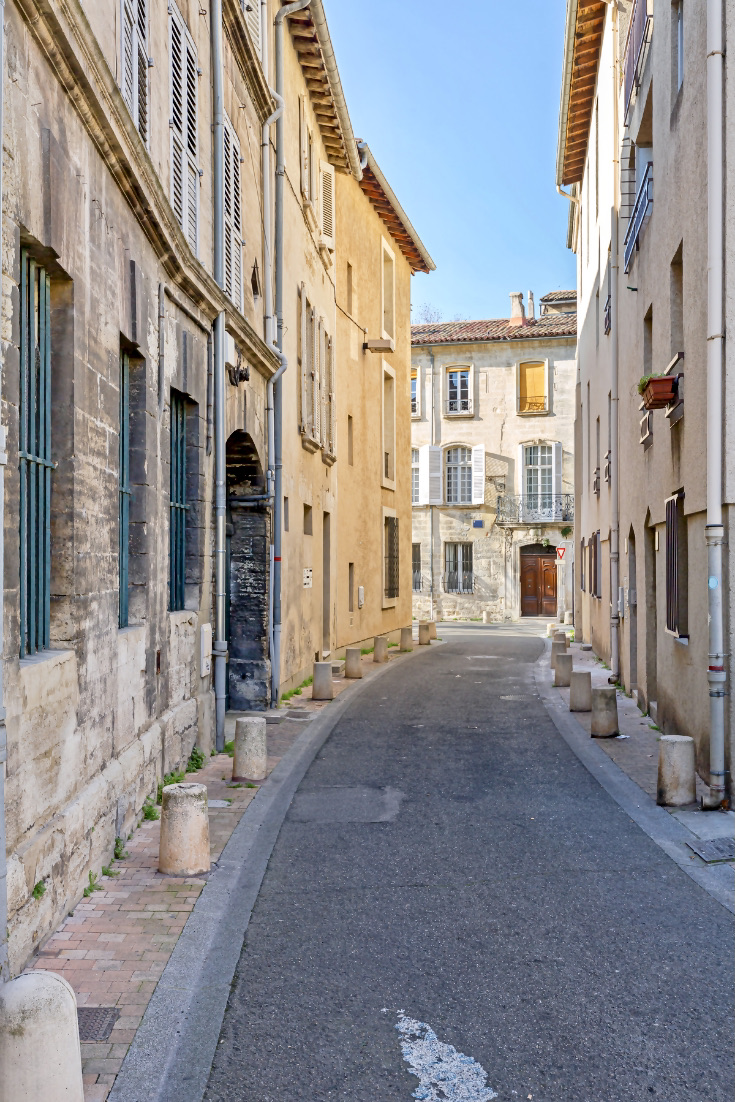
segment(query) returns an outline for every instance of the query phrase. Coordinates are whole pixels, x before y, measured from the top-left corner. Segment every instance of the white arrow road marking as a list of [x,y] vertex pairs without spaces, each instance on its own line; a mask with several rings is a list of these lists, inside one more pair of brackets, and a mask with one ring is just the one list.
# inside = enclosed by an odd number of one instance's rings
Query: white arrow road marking
[[425,1023],[407,1017],[400,1011],[396,1028],[401,1035],[401,1046],[404,1058],[412,1074],[419,1078],[419,1085],[411,1096],[420,1102],[489,1102],[497,1097],[497,1093],[487,1086],[487,1073],[474,1059],[456,1050],[453,1046],[440,1042],[431,1027]]

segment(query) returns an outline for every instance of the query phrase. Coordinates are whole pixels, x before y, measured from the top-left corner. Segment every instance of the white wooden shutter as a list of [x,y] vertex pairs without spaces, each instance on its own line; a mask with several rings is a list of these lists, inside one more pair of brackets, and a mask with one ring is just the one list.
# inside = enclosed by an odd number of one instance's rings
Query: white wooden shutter
[[130,110],[135,125],[146,145],[148,140],[148,62],[147,39],[147,0],[123,0],[122,9],[122,86],[123,96]]
[[308,334],[308,320],[307,315],[308,307],[304,284],[302,283],[300,289],[300,360],[301,382],[301,431],[305,434],[308,430],[308,390],[307,381],[309,373]]
[[327,336],[323,319],[320,324],[319,359],[319,399],[320,427],[319,440],[323,448],[327,448],[328,438],[328,390],[327,367]]
[[172,205],[178,221],[194,253],[198,251],[198,218],[199,188],[197,122],[197,57],[195,47],[174,0],[170,4],[171,116]]
[[124,0],[122,14],[122,89],[123,97],[130,111],[134,115],[135,62],[136,56],[136,26],[133,0]]
[[240,311],[243,307],[242,294],[242,239],[240,161],[240,146],[230,119],[225,115],[224,140],[224,208],[225,234],[225,291]]
[[430,446],[426,445],[418,448],[418,479],[419,483],[418,490],[418,498],[416,504],[421,505],[428,505],[430,496],[429,457],[429,450]]
[[327,450],[330,455],[336,455],[336,404],[335,381],[334,354],[332,338],[328,336],[326,346],[326,362],[328,414],[327,421],[328,426],[327,445]]
[[308,144],[309,143],[307,122],[306,117],[306,103],[304,95],[299,97],[299,127],[300,149],[300,185],[302,197],[308,200],[309,196],[309,167]]
[[261,29],[260,6],[260,0],[241,0],[241,5],[244,11],[246,18],[246,22],[253,46],[259,59],[262,57],[261,50]]
[[478,445],[472,447],[472,505],[483,505],[485,500],[485,454],[484,445]]
[[443,477],[443,451],[439,446],[426,445],[419,448],[419,505],[443,505],[442,489]]
[[320,192],[320,212],[321,244],[333,252],[335,246],[335,171],[332,165],[321,161]]
[[313,311],[313,344],[312,377],[312,437],[318,443],[321,438],[321,427],[320,408],[321,404],[320,383],[320,361],[321,339],[321,318],[317,324],[315,313]]
[[561,442],[554,442],[552,446],[552,484],[554,497],[553,506],[553,514],[555,519],[560,519],[562,516],[562,503],[561,499],[562,489],[562,476],[563,448]]

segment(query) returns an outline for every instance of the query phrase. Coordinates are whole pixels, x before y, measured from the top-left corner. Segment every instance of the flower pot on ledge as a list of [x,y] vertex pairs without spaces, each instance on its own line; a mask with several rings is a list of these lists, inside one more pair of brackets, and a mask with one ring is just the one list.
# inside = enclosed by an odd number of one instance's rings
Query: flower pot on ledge
[[646,410],[652,410],[666,407],[676,399],[678,377],[674,375],[664,375],[650,378],[642,394],[643,403]]

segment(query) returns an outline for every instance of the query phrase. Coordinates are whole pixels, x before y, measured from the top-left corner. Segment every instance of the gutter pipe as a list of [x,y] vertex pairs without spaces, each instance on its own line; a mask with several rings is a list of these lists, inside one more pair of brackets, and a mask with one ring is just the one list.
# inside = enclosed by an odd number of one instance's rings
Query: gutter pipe
[[[435,587],[434,554],[434,506],[430,504],[430,620],[434,621],[434,599]],[[429,348],[429,352],[431,367],[431,393],[432,397],[431,412],[431,445],[435,446],[435,361],[433,349]]]
[[723,458],[723,354],[724,336],[723,291],[724,276],[723,111],[724,44],[722,0],[707,0],[707,64],[708,204],[707,407],[707,521],[705,530],[708,558],[709,651],[707,673],[710,701],[710,792],[702,801],[703,808],[713,810],[725,806],[727,800],[725,754],[725,701],[727,675],[725,667],[722,580],[722,550],[724,535],[722,500]]
[[[217,752],[223,752],[225,741],[226,685],[228,652],[226,634],[226,527],[225,382],[225,312],[221,311],[214,321],[213,338],[215,489],[215,639],[213,643],[215,695],[215,740]],[[213,80],[213,199],[214,279],[224,289],[224,120],[222,30],[222,0],[212,0],[210,12]]]
[[619,338],[618,334],[619,216],[620,203],[618,161],[619,139],[619,123],[618,104],[619,96],[618,11],[616,3],[611,3],[613,50],[613,202],[611,214],[611,345],[611,417],[610,436],[611,527],[610,568],[611,602],[611,671],[610,682],[620,681],[620,594],[619,590],[620,572],[620,500],[618,432],[619,420]]
[[[3,587],[4,569],[4,474],[7,461],[6,446],[6,431],[4,426],[0,426],[0,984],[9,979],[7,928],[8,923],[6,837],[5,818],[5,781],[7,754],[7,736],[3,698],[4,666],[4,591]],[[4,102],[3,98],[4,76],[4,0],[0,0],[0,152],[4,133]],[[3,196],[2,158],[0,155],[0,234],[2,230]],[[2,347],[0,343],[0,383],[2,379]]]

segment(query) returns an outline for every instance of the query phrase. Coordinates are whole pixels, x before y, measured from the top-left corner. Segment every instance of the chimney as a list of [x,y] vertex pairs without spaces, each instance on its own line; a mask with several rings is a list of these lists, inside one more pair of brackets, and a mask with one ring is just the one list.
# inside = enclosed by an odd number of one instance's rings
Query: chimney
[[509,321],[510,326],[521,326],[526,324],[525,311],[523,303],[523,292],[510,293],[511,303],[511,315]]
[[535,321],[535,307],[534,296],[533,292],[529,290],[528,295],[528,320],[532,322]]

